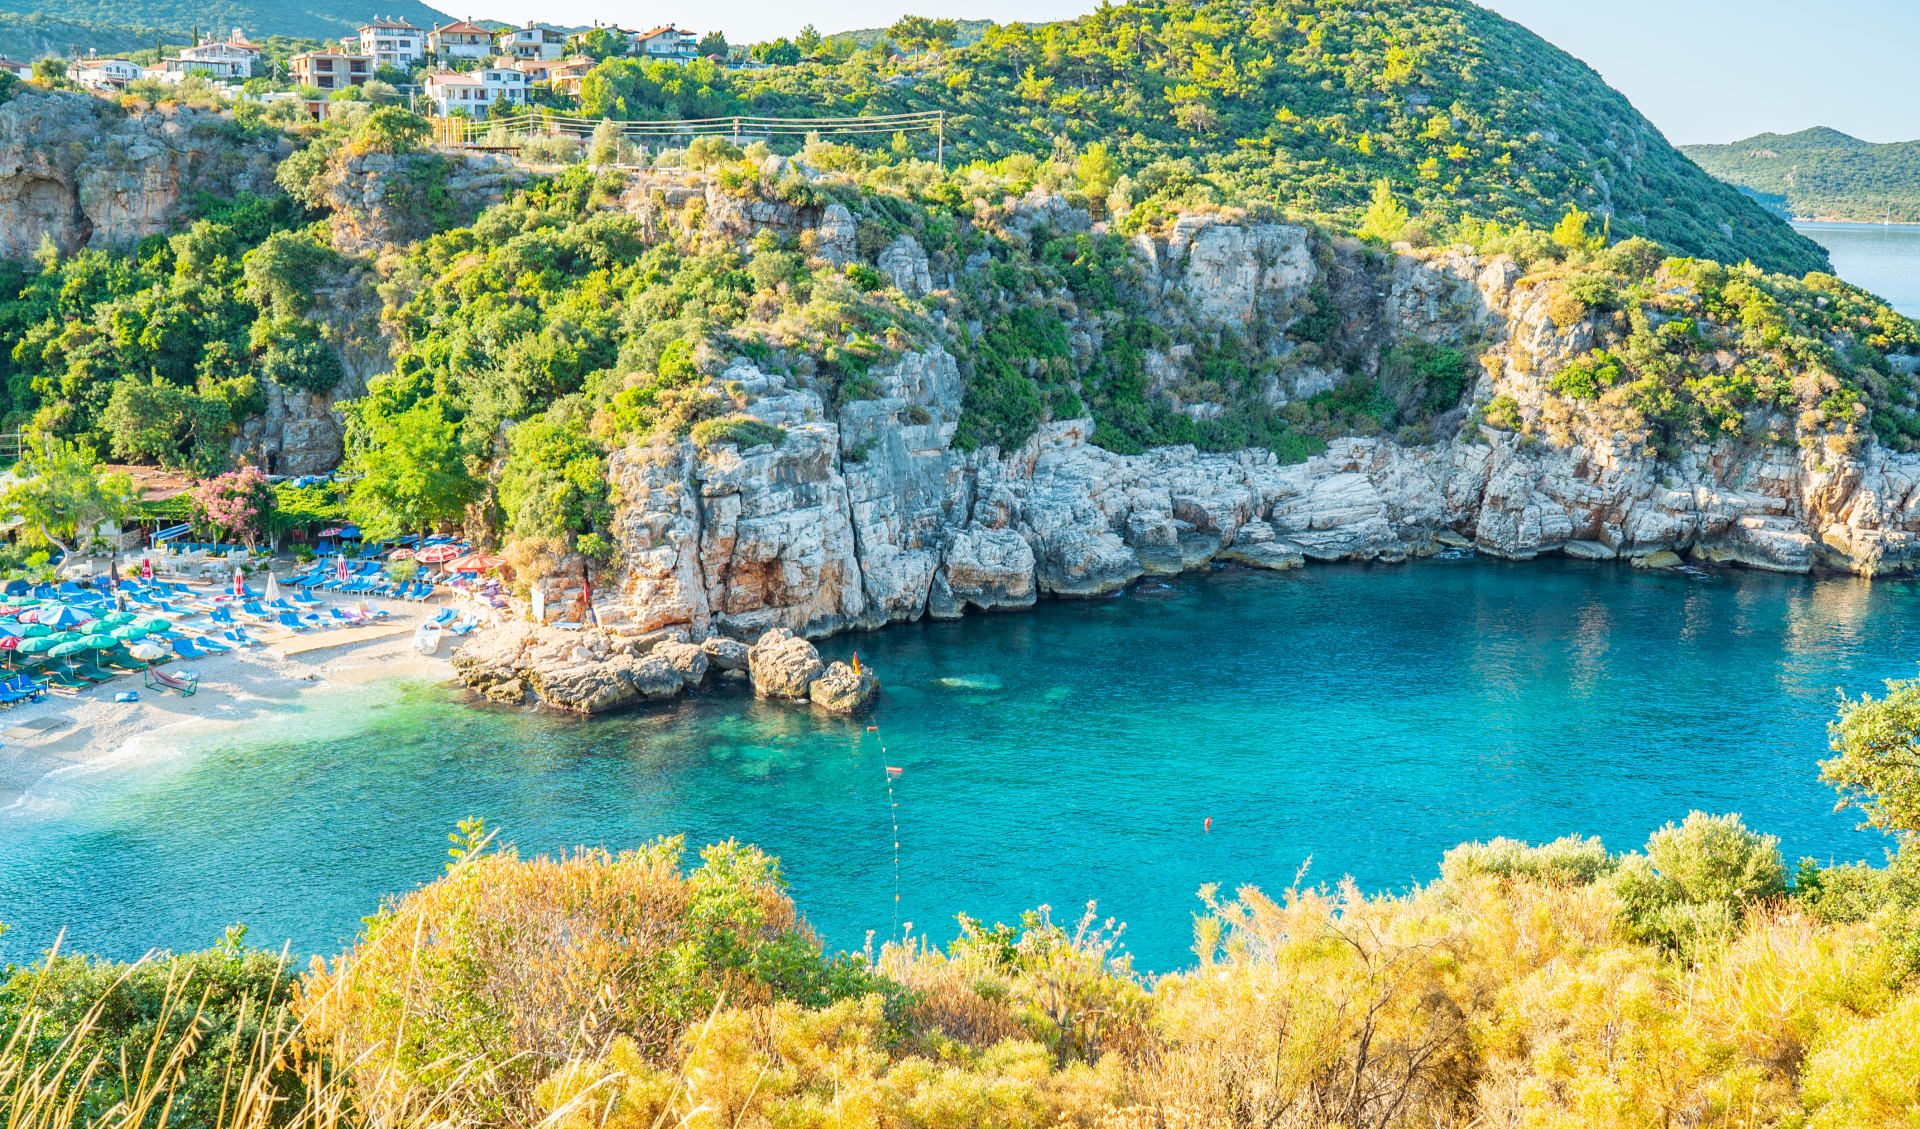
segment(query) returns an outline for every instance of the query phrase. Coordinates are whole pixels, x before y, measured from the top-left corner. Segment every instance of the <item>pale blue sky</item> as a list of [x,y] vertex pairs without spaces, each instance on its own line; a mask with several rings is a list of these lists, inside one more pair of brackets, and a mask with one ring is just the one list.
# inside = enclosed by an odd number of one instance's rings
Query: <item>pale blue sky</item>
[[[1787,132],[1825,124],[1873,141],[1920,139],[1920,100],[1914,88],[1915,61],[1920,60],[1920,0],[1481,0],[1589,63],[1677,143],[1733,140],[1767,130]],[[889,24],[901,14],[1037,21],[1070,17],[1093,8],[1090,0],[847,0],[822,4],[745,0],[549,0],[478,0],[478,10],[454,14],[585,23],[601,20],[632,26],[675,20],[703,31],[718,28],[740,42],[791,34],[809,21],[824,32]],[[438,0],[443,7],[477,0]]]

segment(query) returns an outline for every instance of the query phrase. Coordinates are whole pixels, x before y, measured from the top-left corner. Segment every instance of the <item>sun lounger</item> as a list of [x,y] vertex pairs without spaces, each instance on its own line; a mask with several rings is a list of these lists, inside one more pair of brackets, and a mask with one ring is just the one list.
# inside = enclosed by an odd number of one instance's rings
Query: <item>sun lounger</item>
[[150,668],[143,675],[145,686],[150,689],[171,690],[180,694],[184,697],[192,696],[197,692],[198,674],[173,675],[166,672]]
[[233,647],[247,648],[257,645],[258,641],[246,634],[243,630],[236,629],[224,632],[221,638]]
[[426,622],[432,625],[437,626],[445,626],[455,618],[455,610],[449,606],[441,609],[439,613]]
[[222,654],[232,650],[230,646],[209,635],[202,635],[194,640],[194,645],[207,654]]
[[210,618],[216,623],[228,626],[234,626],[237,622],[230,607],[220,607],[214,609],[210,614]]
[[294,631],[305,631],[309,625],[303,622],[293,612],[283,612],[273,618],[275,622]]
[[170,640],[171,648],[181,657],[191,659],[210,657],[198,649],[193,640],[185,636],[181,635]]
[[47,680],[51,689],[61,689],[71,691],[77,691],[95,684],[92,680],[85,679],[71,672],[60,670],[48,670],[43,673],[43,677]]

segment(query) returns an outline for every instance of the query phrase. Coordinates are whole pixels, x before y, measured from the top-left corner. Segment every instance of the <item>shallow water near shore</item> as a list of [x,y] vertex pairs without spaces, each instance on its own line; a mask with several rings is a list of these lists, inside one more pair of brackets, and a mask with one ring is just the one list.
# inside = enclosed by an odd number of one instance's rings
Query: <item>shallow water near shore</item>
[[884,765],[899,766],[899,920],[944,942],[958,912],[1005,921],[1042,902],[1070,921],[1090,898],[1128,925],[1126,939],[1142,967],[1163,971],[1187,964],[1196,889],[1207,882],[1282,890],[1310,857],[1310,881],[1352,876],[1371,891],[1432,879],[1445,848],[1471,838],[1599,833],[1617,851],[1693,809],[1742,812],[1750,826],[1781,836],[1787,858],[1881,859],[1886,839],[1857,829],[1816,775],[1836,697],[1916,674],[1920,585],[1728,572],[1697,578],[1557,559],[1517,564],[1470,559],[1383,566],[1335,565],[1279,575],[1233,569],[1144,584],[1119,597],[838,637],[822,645],[831,658],[857,651],[887,687],[875,715],[852,722],[716,690],[668,707],[589,721],[462,705],[448,688],[406,681],[302,698],[277,720],[44,780],[0,820],[0,959],[27,960],[65,927],[67,949],[131,958],[152,947],[205,947],[238,920],[254,944],[328,953],[350,940],[363,914],[442,870],[447,833],[462,816],[481,815],[526,854],[585,844],[618,848],[679,832],[694,846],[735,835],[781,855],[798,904],[835,949],[894,930],[894,854]]

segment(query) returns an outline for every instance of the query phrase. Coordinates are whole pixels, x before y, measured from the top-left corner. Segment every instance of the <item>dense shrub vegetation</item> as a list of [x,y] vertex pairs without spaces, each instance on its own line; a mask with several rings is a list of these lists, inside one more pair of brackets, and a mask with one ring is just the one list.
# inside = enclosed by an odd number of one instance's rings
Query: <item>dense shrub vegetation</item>
[[1057,922],[1045,906],[1009,926],[961,918],[945,949],[917,941],[827,957],[795,911],[772,858],[732,842],[709,847],[688,871],[678,839],[630,851],[523,860],[492,845],[478,820],[460,825],[447,876],[381,908],[351,949],[290,983],[283,963],[229,938],[214,950],[126,966],[62,956],[8,972],[0,987],[0,1021],[21,1033],[0,1047],[0,1099],[22,1125],[333,1126],[1178,1126],[1721,1125],[1841,1127],[1905,1125],[1920,1099],[1920,777],[1910,757],[1920,728],[1920,682],[1843,704],[1825,774],[1901,845],[1887,866],[1801,864],[1790,879],[1776,842],[1731,817],[1695,813],[1652,834],[1642,851],[1613,855],[1596,839],[1469,843],[1448,852],[1433,884],[1370,898],[1352,886],[1200,892],[1192,968],[1152,978],[1133,971],[1114,921]]
[[[1088,197],[1099,206],[1126,177],[1123,195],[1141,207],[1137,223],[1176,205],[1262,200],[1307,213],[1357,217],[1384,178],[1444,226],[1466,217],[1547,227],[1572,205],[1611,216],[1615,236],[1646,235],[1686,254],[1798,273],[1826,267],[1824,252],[1739,193],[1703,174],[1585,65],[1518,26],[1464,0],[1358,5],[1282,0],[1155,3],[1108,6],[1074,21],[994,27],[969,47],[902,54],[873,48],[834,63],[808,62],[733,75],[610,61],[589,77],[583,96],[587,113],[640,118],[698,117],[747,112],[793,116],[945,109],[949,159],[1029,161],[1066,150],[1112,164],[1110,176],[1090,178]],[[912,140],[915,149],[931,157],[931,138]]]

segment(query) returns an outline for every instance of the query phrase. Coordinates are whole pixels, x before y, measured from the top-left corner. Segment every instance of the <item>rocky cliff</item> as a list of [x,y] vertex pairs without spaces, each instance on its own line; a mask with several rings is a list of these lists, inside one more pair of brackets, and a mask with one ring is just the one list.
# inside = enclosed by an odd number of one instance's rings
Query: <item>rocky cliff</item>
[[242,191],[271,192],[275,163],[286,154],[279,139],[250,137],[222,117],[182,107],[164,107],[133,115],[87,95],[21,89],[0,106],[0,259],[30,257],[47,237],[64,253],[126,244],[175,230],[189,202],[203,189],[227,198]]
[[[836,408],[805,383],[737,359],[721,378],[750,414],[785,431],[777,445],[665,443],[619,451],[610,462],[618,499],[616,581],[598,593],[601,619],[625,632],[751,638],[778,627],[808,635],[1112,591],[1139,578],[1231,561],[1277,569],[1336,559],[1401,560],[1453,544],[1516,560],[1547,554],[1648,560],[1666,552],[1784,572],[1826,567],[1873,575],[1911,571],[1920,555],[1920,457],[1890,454],[1869,442],[1852,449],[1724,441],[1657,454],[1596,407],[1550,394],[1547,376],[1592,347],[1597,329],[1591,319],[1560,327],[1549,314],[1550,284],[1526,279],[1510,259],[1450,252],[1400,255],[1374,275],[1380,287],[1344,307],[1350,335],[1382,344],[1472,339],[1485,344],[1471,404],[1508,396],[1524,426],[1492,426],[1474,414],[1452,440],[1415,446],[1382,437],[1338,439],[1304,463],[1283,465],[1264,449],[1217,455],[1181,446],[1122,456],[1091,444],[1091,420],[1053,421],[1020,451],[963,453],[952,446],[964,389],[954,357],[942,347],[918,351],[872,373],[883,394]],[[1302,228],[1187,217],[1165,238],[1135,243],[1160,298],[1177,315],[1225,325],[1287,315],[1314,286],[1339,285],[1356,247],[1317,262]],[[882,258],[903,286],[926,287],[927,264],[907,237]],[[1303,363],[1269,393],[1275,403],[1312,392],[1323,374]]]

